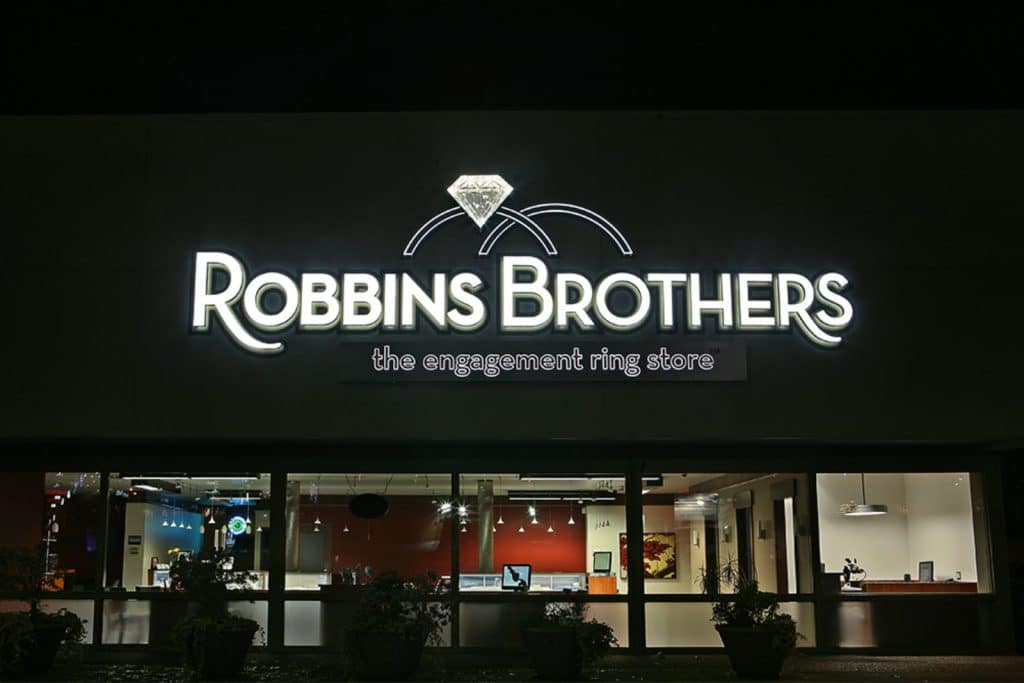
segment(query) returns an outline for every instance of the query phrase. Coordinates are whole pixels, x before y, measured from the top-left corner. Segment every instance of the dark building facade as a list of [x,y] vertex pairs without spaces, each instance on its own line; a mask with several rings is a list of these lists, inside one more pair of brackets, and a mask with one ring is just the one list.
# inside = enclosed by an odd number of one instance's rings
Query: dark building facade
[[[1018,256],[1005,239],[1024,217],[1016,170],[1023,149],[1019,114],[994,112],[588,113],[505,112],[282,115],[9,118],[0,123],[7,242],[3,272],[7,297],[4,500],[10,544],[44,544],[65,588],[49,601],[88,614],[95,646],[155,645],[168,638],[162,570],[173,554],[222,547],[256,575],[256,601],[235,606],[265,624],[268,648],[330,647],[346,617],[346,597],[328,587],[387,569],[440,575],[439,598],[457,606],[446,643],[465,648],[513,648],[519,597],[498,586],[504,565],[531,565],[530,601],[585,600],[631,651],[716,647],[708,597],[699,592],[700,569],[731,560],[781,595],[812,649],[893,652],[1005,652],[1014,644],[1001,462],[1020,442]],[[368,521],[352,514],[351,499],[368,492],[388,499],[388,514]]]

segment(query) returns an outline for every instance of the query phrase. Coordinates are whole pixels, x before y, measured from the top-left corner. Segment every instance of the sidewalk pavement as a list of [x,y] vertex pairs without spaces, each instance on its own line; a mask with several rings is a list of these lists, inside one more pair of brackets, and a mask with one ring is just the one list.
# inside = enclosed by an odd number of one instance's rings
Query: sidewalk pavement
[[[1024,657],[968,656],[915,657],[846,655],[823,656],[798,653],[788,659],[781,680],[811,683],[886,682],[935,682],[1021,683],[1024,679]],[[600,681],[720,682],[736,680],[724,655],[654,655],[647,657],[612,656],[586,674],[585,680]],[[458,657],[441,663],[427,656],[422,665],[417,681],[491,681],[514,682],[535,680],[527,661],[522,658],[496,660],[480,656]],[[319,658],[291,658],[287,661],[278,661],[270,657],[260,657],[247,667],[240,681],[341,681],[339,663]],[[174,665],[123,664],[86,664],[68,678],[56,670],[50,680],[103,681],[183,681],[182,670]]]

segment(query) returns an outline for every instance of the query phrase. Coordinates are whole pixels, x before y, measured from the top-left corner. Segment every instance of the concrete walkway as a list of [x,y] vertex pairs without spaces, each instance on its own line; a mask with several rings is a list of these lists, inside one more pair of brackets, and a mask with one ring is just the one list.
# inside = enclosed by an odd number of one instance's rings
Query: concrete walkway
[[[936,682],[1021,683],[1024,679],[1024,657],[938,657],[822,656],[796,654],[787,661],[782,680],[821,683],[872,682]],[[602,665],[587,672],[586,681],[650,681],[715,682],[736,680],[724,655],[668,655],[639,658],[617,656],[608,658]],[[533,681],[534,676],[525,659],[513,658],[497,662],[490,658],[475,656],[453,658],[442,663],[427,656],[421,666],[419,681]],[[264,655],[248,666],[240,680],[255,681],[341,681],[339,664],[321,656],[314,658],[291,658],[287,661],[278,661]],[[86,664],[72,673],[56,671],[47,680],[113,681],[183,681],[181,669],[177,667],[122,663],[118,664]]]

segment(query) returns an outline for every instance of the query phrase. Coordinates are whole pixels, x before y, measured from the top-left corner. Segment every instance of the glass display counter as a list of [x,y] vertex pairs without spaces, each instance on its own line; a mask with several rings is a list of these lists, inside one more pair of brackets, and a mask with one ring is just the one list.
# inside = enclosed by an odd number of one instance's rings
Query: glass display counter
[[[533,573],[529,592],[587,592],[587,575],[584,571],[579,573]],[[460,574],[459,587],[460,592],[501,592],[501,573],[477,573],[473,574]]]

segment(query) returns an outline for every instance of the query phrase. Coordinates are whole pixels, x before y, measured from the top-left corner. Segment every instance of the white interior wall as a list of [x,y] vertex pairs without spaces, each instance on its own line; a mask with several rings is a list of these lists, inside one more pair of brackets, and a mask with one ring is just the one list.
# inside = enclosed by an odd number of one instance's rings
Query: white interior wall
[[961,571],[963,581],[976,582],[977,576],[973,515],[968,474],[937,473],[905,474],[909,567],[908,571],[917,579],[918,563],[922,561],[933,561],[936,581],[954,578],[956,572]]
[[977,581],[972,508],[968,475],[964,473],[918,474],[866,474],[867,503],[889,505],[888,515],[872,517],[846,517],[840,510],[841,504],[862,501],[859,474],[845,474],[823,474],[818,477],[818,491],[821,556],[827,572],[841,572],[846,557],[855,557],[872,579],[902,579],[905,573],[917,578],[919,561],[935,561],[935,577],[940,580],[952,577],[956,571],[961,571],[963,581]]
[[860,474],[818,474],[818,497],[821,558],[827,573],[842,572],[847,557],[857,559],[859,565],[866,570],[870,579],[901,579],[909,569],[909,557],[907,541],[907,515],[905,482],[902,474],[866,474],[865,481],[868,504],[886,504],[890,511],[884,516],[846,517],[839,508],[846,503],[862,503],[861,482]]
[[[736,510],[733,504],[733,496],[742,491],[751,491],[753,500],[752,523],[754,576],[763,590],[777,591],[775,534],[784,533],[784,529],[775,529],[774,524],[774,503],[771,492],[772,486],[785,479],[772,476],[746,485],[733,487],[723,492],[717,508],[720,564],[738,559],[738,541],[736,519]],[[809,537],[802,537],[796,545],[801,574],[809,576],[810,560],[810,548]],[[705,555],[702,547],[699,553],[692,553],[691,572],[694,583],[698,580],[701,568],[705,565]],[[796,508],[794,521],[799,526],[806,526],[806,521]],[[768,532],[765,539],[758,538],[759,524],[764,526]],[[705,543],[703,529],[700,530],[701,544]],[[728,539],[726,539],[726,527],[728,527]]]
[[[676,520],[674,516],[674,506],[670,505],[644,506],[644,527],[646,532],[675,532],[677,569],[676,579],[645,579],[645,592],[652,594],[659,593],[677,593],[694,592],[695,587],[691,582],[690,553],[687,549],[690,543],[690,526],[686,520]],[[587,541],[587,572],[592,573],[593,551],[612,551],[612,570],[617,579],[619,593],[627,593],[627,581],[622,578],[620,570],[619,533],[625,533],[625,506],[590,505],[586,507]]]
[[[740,487],[744,490],[751,490],[753,494],[753,510],[751,522],[751,528],[754,562],[754,576],[762,590],[777,592],[775,534],[782,531],[774,527],[774,502],[771,496],[771,487],[780,481],[774,477],[756,481],[750,486]],[[763,526],[767,536],[760,539],[757,532]]]

